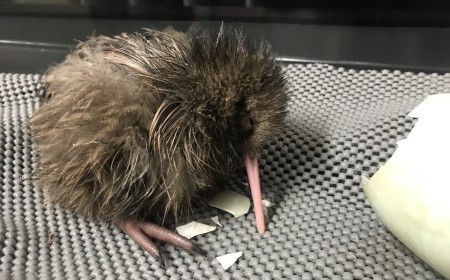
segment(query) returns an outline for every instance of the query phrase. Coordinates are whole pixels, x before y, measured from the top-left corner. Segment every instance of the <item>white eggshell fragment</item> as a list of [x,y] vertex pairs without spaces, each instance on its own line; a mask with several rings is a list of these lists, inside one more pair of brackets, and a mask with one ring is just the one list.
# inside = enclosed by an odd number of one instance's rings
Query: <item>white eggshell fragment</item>
[[214,231],[216,227],[204,224],[194,221],[189,223],[182,226],[177,227],[176,230],[179,234],[189,239],[190,239],[195,236],[203,234]]
[[217,194],[208,204],[213,207],[223,210],[232,214],[236,218],[248,213],[250,206],[250,202],[249,198],[235,192],[227,190]]
[[221,227],[222,227],[224,226],[220,223],[219,218],[218,216],[215,216],[210,219],[216,224]]
[[273,203],[267,200],[263,199],[262,202],[263,206],[267,207],[271,207],[273,204]]
[[410,116],[419,118],[417,123],[406,139],[399,141],[397,149],[392,157],[369,179],[362,177],[362,185],[368,200],[379,217],[388,229],[403,243],[418,256],[446,277],[450,278],[450,181],[448,177],[450,170],[450,94],[440,94],[429,97],[411,112]]
[[235,252],[237,253],[233,253],[224,255],[217,257],[216,258],[223,268],[226,270],[232,266],[237,260],[239,258],[242,256],[242,252]]

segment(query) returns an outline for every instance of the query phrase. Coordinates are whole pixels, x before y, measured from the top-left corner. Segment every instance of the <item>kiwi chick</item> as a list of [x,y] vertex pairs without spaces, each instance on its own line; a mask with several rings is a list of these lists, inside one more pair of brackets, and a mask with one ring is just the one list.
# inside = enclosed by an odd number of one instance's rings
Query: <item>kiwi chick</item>
[[44,81],[46,101],[31,117],[31,126],[40,159],[38,170],[38,182],[50,200],[81,215],[115,224],[151,255],[163,261],[152,239],[165,241],[189,252],[200,252],[199,248],[187,239],[163,227],[160,223],[167,215],[181,216],[192,202],[202,198],[204,192],[219,187],[221,179],[235,169],[245,165],[252,193],[258,230],[261,234],[265,231],[258,170],[258,158],[264,146],[280,129],[286,114],[287,99],[286,86],[281,67],[276,61],[267,42],[257,45],[246,40],[241,33],[228,31],[222,27],[216,38],[193,27],[184,34],[171,28],[161,31],[146,29],[142,33],[122,34],[114,37],[98,36],[81,43],[60,64],[50,68]]

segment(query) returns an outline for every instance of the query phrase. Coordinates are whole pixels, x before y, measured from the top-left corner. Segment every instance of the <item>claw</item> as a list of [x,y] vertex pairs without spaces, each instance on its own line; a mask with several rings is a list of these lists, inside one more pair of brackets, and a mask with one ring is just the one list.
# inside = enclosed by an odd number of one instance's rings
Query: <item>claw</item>
[[166,269],[167,267],[166,263],[167,263],[165,259],[158,253],[159,254],[157,254],[154,256],[153,256],[160,264],[162,268]]
[[207,257],[207,252],[202,249],[193,243],[192,244],[191,249],[190,249],[192,253],[195,253],[200,255],[204,257]]
[[173,245],[190,253],[199,254],[206,257],[207,253],[196,245],[190,240],[170,230],[152,223],[139,221],[127,221],[122,222],[119,226],[126,234],[160,263],[162,267],[166,268],[166,262],[159,252],[159,250],[151,239],[156,239]]

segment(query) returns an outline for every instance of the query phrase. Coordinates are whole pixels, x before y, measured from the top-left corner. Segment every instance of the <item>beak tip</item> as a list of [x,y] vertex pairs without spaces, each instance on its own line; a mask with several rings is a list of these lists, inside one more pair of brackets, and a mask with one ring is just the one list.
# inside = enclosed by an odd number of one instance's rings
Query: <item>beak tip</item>
[[265,227],[263,226],[257,226],[258,233],[261,235],[263,235],[265,232]]

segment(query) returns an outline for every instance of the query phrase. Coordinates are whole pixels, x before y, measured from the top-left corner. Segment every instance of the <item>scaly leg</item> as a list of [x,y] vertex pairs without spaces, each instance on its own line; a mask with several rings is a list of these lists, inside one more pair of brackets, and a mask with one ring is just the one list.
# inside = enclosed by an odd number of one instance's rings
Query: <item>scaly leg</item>
[[160,262],[163,267],[167,267],[165,261],[159,252],[159,250],[156,245],[151,239],[156,239],[173,245],[190,253],[197,253],[206,256],[206,252],[198,247],[188,239],[173,231],[149,222],[126,220],[119,225],[122,230],[133,240],[153,257]]

